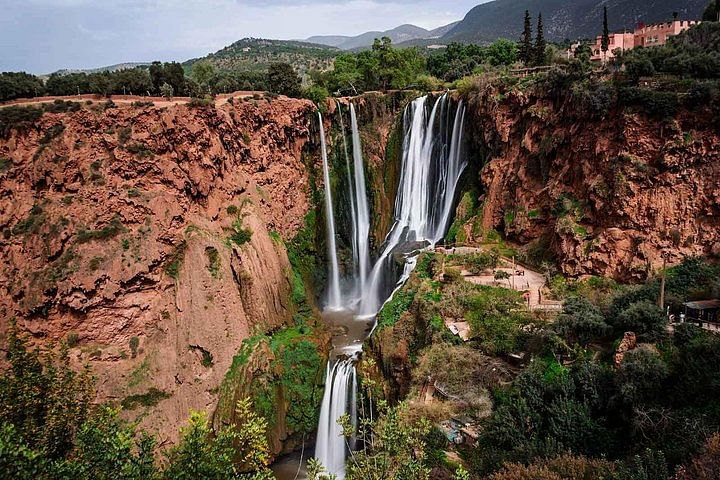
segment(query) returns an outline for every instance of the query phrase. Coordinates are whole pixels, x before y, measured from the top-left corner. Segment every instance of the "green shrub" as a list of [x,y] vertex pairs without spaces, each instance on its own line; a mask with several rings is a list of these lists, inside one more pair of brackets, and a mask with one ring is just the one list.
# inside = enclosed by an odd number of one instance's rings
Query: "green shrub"
[[377,315],[377,329],[381,329],[385,327],[389,327],[395,325],[400,318],[401,315],[409,309],[416,295],[416,291],[412,290],[401,290],[396,292],[392,299],[385,304]]
[[44,111],[40,108],[29,106],[9,106],[4,108],[0,108],[0,136],[7,137],[13,129],[20,130],[26,129],[42,117]]
[[193,108],[205,108],[209,107],[213,105],[213,100],[209,98],[193,98],[187,103],[188,107]]
[[132,358],[135,358],[137,355],[139,344],[139,338],[135,336],[132,336],[129,341],[129,345],[131,352]]
[[252,230],[248,228],[244,228],[242,222],[242,217],[238,215],[236,219],[232,225],[232,232],[228,238],[229,243],[233,243],[238,246],[241,246],[250,241],[252,236]]
[[168,258],[164,267],[164,270],[166,274],[176,280],[178,280],[184,259],[185,252],[187,248],[186,242],[184,240],[175,246]]
[[13,160],[7,157],[0,157],[0,172],[3,172],[9,170],[13,165]]
[[211,274],[213,278],[219,278],[220,274],[220,258],[219,253],[217,249],[213,247],[206,247],[205,252],[208,260],[207,269]]
[[66,342],[68,347],[72,348],[78,345],[79,341],[79,336],[77,332],[72,331],[67,334]]
[[154,154],[152,150],[150,150],[148,146],[142,143],[136,142],[135,143],[131,143],[125,146],[126,151],[135,155],[141,158],[145,158],[152,157]]
[[125,398],[121,402],[121,406],[127,410],[133,410],[141,406],[147,407],[151,407],[155,406],[163,400],[168,398],[172,395],[166,392],[153,387],[151,387],[146,393],[131,395]]
[[96,240],[103,240],[112,238],[126,231],[125,227],[121,223],[120,217],[116,215],[111,220],[106,226],[99,230],[94,230],[82,229],[78,231],[76,238],[78,243],[84,243]]

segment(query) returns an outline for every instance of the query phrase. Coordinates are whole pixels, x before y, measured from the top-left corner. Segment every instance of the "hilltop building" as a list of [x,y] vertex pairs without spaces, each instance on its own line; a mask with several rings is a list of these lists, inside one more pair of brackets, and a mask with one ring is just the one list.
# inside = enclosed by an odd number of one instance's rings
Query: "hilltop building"
[[[602,35],[597,36],[594,43],[591,47],[591,61],[605,63],[615,58],[619,54],[637,47],[652,47],[665,45],[669,38],[677,35],[702,22],[694,20],[674,20],[672,21],[646,25],[640,24],[632,33],[628,32],[610,33],[609,38],[609,45],[607,53],[602,51]],[[567,52],[569,58],[573,57],[576,49],[580,46],[579,42],[572,45]]]

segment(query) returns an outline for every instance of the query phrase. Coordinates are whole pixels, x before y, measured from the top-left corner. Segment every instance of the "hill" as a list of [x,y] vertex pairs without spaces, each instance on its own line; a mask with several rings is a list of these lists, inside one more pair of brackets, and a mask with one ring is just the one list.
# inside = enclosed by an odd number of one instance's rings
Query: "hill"
[[424,44],[423,40],[440,38],[453,28],[459,21],[430,30],[429,30],[409,24],[402,25],[390,30],[382,31],[370,31],[353,37],[338,35],[312,36],[305,41],[339,48],[343,50],[351,50],[367,48],[371,46],[375,38],[388,37],[396,44],[411,45],[415,42],[419,45]]
[[208,61],[219,71],[236,71],[259,72],[265,71],[271,63],[284,62],[291,64],[301,75],[311,69],[317,69],[324,70],[330,67],[334,58],[339,51],[334,47],[306,42],[249,38],[245,38],[205,57],[188,60],[182,64],[188,69],[196,62],[202,60]]
[[455,41],[469,43],[482,43],[491,42],[499,38],[517,39],[522,32],[524,10],[529,9],[535,19],[538,12],[542,12],[545,26],[546,38],[553,41],[562,41],[566,39],[591,38],[600,33],[602,29],[603,6],[607,6],[610,30],[634,29],[638,22],[651,23],[672,19],[673,12],[678,12],[681,19],[699,19],[709,0],[496,0],[475,7],[453,28],[442,39],[444,43]]

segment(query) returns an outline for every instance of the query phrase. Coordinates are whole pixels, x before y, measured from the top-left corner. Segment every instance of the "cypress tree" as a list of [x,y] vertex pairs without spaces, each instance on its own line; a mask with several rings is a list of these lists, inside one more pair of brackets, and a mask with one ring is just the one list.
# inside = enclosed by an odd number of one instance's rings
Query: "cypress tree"
[[542,13],[539,13],[538,20],[537,28],[537,32],[535,44],[534,60],[536,65],[543,65],[545,62],[545,56],[546,42],[544,38],[544,30],[542,17]]
[[605,58],[609,47],[609,33],[607,13],[607,8],[608,7],[604,6],[603,32],[601,43],[601,48]]
[[527,9],[525,12],[524,27],[520,47],[520,58],[526,66],[530,64],[533,60],[532,30],[530,13]]

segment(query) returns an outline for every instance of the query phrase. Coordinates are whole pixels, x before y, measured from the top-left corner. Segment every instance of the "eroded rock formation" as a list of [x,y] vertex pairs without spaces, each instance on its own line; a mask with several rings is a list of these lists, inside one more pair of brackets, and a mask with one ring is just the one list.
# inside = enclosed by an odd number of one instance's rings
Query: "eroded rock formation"
[[291,239],[299,229],[310,206],[308,172],[301,159],[310,135],[310,124],[315,108],[310,101],[280,98],[232,102],[215,107],[106,105],[102,103],[85,104],[75,112],[44,114],[37,122],[11,130],[6,138],[0,138],[0,231],[0,306],[3,332],[12,316],[39,343],[64,339],[71,344],[71,358],[78,364],[89,362],[98,380],[99,400],[135,400],[152,408],[127,409],[130,416],[140,416],[141,426],[159,434],[159,442],[173,442],[190,409],[211,411],[217,400],[219,386],[243,340],[253,333],[271,331],[291,321],[289,262],[280,238]]

